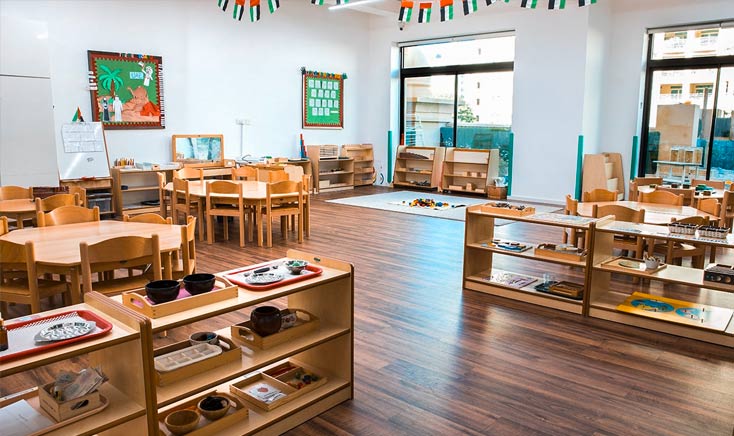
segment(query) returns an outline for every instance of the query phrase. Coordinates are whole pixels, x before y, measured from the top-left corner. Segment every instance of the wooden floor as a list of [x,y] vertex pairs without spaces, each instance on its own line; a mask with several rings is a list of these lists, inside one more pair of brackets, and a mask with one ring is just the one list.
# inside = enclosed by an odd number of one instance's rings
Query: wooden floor
[[[292,233],[286,243],[276,228],[273,248],[239,247],[235,228],[228,243],[197,243],[200,272],[213,272],[283,256],[291,246],[355,263],[355,400],[338,406],[288,433],[294,435],[711,435],[732,436],[734,428],[734,350],[722,347],[519,303],[461,289],[463,222],[326,203],[325,199],[384,192],[386,188],[368,187],[312,197],[312,236],[299,246]],[[498,233],[505,237],[534,236],[538,240],[553,240],[540,228],[518,223],[499,227]],[[731,252],[723,258],[731,261]]]

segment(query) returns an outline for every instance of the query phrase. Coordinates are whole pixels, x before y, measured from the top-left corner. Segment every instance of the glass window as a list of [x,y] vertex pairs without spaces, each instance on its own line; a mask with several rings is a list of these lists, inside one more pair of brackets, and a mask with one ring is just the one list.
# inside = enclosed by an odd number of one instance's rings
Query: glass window
[[689,58],[712,56],[723,56],[734,55],[734,28],[717,28],[670,32],[661,32],[652,34],[652,60],[660,59]]
[[406,78],[404,84],[404,144],[419,146],[453,146],[454,99],[455,80],[453,75],[437,75],[424,77]]
[[465,65],[504,62],[510,62],[514,61],[515,41],[515,36],[507,36],[481,39],[408,46],[403,48],[403,68],[432,67],[455,65]]

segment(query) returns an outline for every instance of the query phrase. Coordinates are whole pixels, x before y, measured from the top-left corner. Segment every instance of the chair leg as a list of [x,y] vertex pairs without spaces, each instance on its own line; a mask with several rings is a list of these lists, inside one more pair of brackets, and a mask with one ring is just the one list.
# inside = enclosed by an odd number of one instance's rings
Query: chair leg
[[304,210],[304,232],[306,237],[310,237],[310,200],[305,203]]
[[[211,214],[207,214],[207,243],[209,244],[213,244],[213,239],[214,235],[213,228],[213,221],[212,223],[213,218]],[[203,236],[203,232],[201,232],[199,237]]]
[[288,223],[288,216],[281,216],[280,218],[281,234],[284,239],[287,239]]
[[298,241],[299,243],[303,243],[304,231],[304,217],[303,213],[299,213],[298,216],[298,229],[297,227],[298,235]]
[[244,225],[245,218],[244,211],[243,211],[238,219],[239,221],[239,229],[240,243],[240,247],[244,247],[245,245],[245,223]]
[[223,217],[223,223],[224,239],[227,241],[229,241],[229,234],[228,230],[229,226],[229,221],[227,216]]
[[199,240],[202,241],[204,240],[204,207],[202,203],[197,204],[197,218],[199,230]]
[[268,210],[266,214],[267,238],[267,247],[272,247],[272,215],[270,210]]

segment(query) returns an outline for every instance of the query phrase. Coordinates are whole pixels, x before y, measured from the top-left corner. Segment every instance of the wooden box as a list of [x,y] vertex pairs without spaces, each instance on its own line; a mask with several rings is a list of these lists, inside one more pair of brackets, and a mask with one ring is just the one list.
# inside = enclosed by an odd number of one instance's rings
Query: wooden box
[[58,422],[60,422],[88,412],[98,408],[102,405],[101,397],[98,391],[96,391],[75,399],[66,401],[57,401],[49,391],[54,385],[54,381],[39,388],[38,391],[40,405],[42,409]]
[[463,190],[464,188],[462,186],[454,185],[449,185],[448,190],[459,191]]
[[[166,386],[195,375],[226,364],[234,362],[240,362],[242,358],[242,350],[229,339],[220,335],[219,338],[219,346],[222,347],[222,353],[213,357],[190,364],[171,371],[162,372],[157,370],[155,372],[155,381],[158,386]],[[154,350],[154,357],[174,352],[192,346],[188,340],[159,348]]]
[[[535,253],[537,256],[548,257],[572,261],[577,261],[582,262],[586,260],[586,251],[580,248],[559,244],[540,244],[535,249]],[[563,249],[563,247],[568,247],[573,249]]]
[[[309,368],[305,368],[299,363],[292,361],[279,365],[267,371],[258,373],[230,385],[230,391],[250,404],[264,410],[269,411],[297,398],[302,395],[313,390],[326,383],[327,379],[320,375],[318,371],[314,371]],[[284,380],[292,379],[293,373],[299,369],[305,369],[313,374],[319,374],[318,380],[298,389],[288,384]],[[271,401],[264,400],[263,397],[257,397],[253,395],[253,391],[261,385],[267,385],[267,387],[281,392],[284,396]],[[286,364],[290,364],[298,368],[274,377],[268,374],[281,367]]]
[[249,414],[249,410],[240,398],[223,392],[212,391],[185,402],[165,411],[158,413],[159,427],[159,435],[174,435],[167,428],[164,423],[167,416],[172,413],[179,410],[190,409],[195,410],[199,401],[211,395],[222,396],[230,400],[230,408],[226,415],[216,420],[211,421],[201,416],[197,428],[186,434],[190,436],[200,436],[215,435],[233,426],[238,422],[248,418]]
[[513,208],[499,207],[495,206],[494,203],[489,203],[481,206],[482,212],[511,216],[524,216],[531,215],[535,213],[535,207],[526,207],[521,210]]
[[496,200],[503,200],[507,198],[507,186],[499,187],[492,185],[488,185],[487,190],[488,198]]
[[327,180],[319,180],[319,188],[322,189],[329,188],[330,184],[330,180],[326,179]]
[[283,329],[277,333],[263,337],[259,335],[253,330],[251,320],[231,326],[231,336],[233,340],[255,350],[261,349],[268,349],[285,342],[304,335],[319,328],[319,319],[312,314],[301,309],[289,309],[296,312],[297,320],[294,326],[286,329]]
[[154,304],[150,303],[146,298],[145,289],[141,289],[124,292],[121,294],[123,305],[136,311],[150,318],[159,318],[225,300],[237,298],[238,294],[238,287],[232,284],[225,279],[218,277],[215,286],[220,286],[220,288],[204,293],[174,300],[169,302]]

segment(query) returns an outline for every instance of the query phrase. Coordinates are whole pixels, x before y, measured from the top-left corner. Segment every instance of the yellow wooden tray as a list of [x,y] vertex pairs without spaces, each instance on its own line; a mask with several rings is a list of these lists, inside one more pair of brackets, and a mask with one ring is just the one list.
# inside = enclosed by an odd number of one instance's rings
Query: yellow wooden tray
[[251,320],[231,326],[231,336],[234,341],[242,344],[252,349],[258,350],[267,349],[304,335],[319,328],[319,318],[307,311],[300,309],[289,309],[295,311],[298,318],[294,326],[264,337],[256,333],[252,327]]
[[189,436],[203,436],[216,435],[221,431],[234,425],[238,422],[248,418],[249,414],[249,410],[240,398],[226,393],[216,391],[212,391],[200,396],[199,396],[158,414],[159,426],[159,434],[167,436],[174,434],[165,426],[164,421],[168,415],[176,411],[185,409],[196,410],[198,402],[210,395],[223,396],[230,400],[230,408],[225,416],[212,422],[201,415],[198,426],[194,431],[185,434]]
[[222,277],[217,277],[215,285],[219,289],[215,289],[209,292],[177,299],[169,302],[153,304],[147,300],[145,289],[140,289],[124,292],[121,295],[123,305],[152,319],[168,316],[177,313],[214,303],[238,297],[238,287]]

